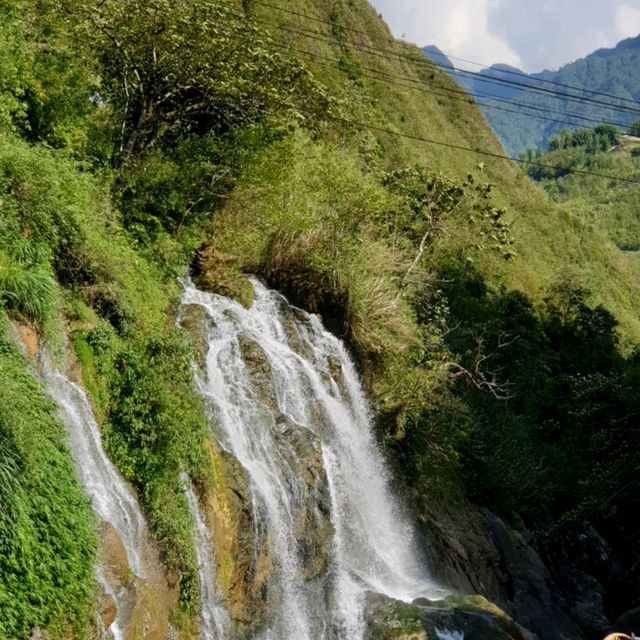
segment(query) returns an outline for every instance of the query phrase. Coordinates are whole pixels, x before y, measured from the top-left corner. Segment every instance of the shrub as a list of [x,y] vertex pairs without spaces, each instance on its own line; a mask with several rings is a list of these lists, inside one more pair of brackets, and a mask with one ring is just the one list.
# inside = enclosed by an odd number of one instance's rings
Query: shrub
[[2,321],[0,327],[0,493],[0,636],[4,638],[27,638],[35,625],[47,630],[55,640],[67,637],[70,628],[80,637],[84,637],[93,619],[95,581],[94,570],[97,541],[91,508],[79,485],[65,440],[64,428],[55,417],[54,406],[28,372],[26,364],[6,333],[6,323]]
[[90,349],[90,355],[84,352],[83,359],[94,388],[99,390],[104,418],[103,435],[107,451],[123,473],[137,489],[154,537],[160,542],[163,559],[182,584],[181,597],[184,606],[189,610],[197,600],[197,567],[191,529],[192,521],[179,478],[181,472],[185,472],[198,481],[206,480],[207,462],[205,447],[207,432],[202,403],[193,386],[192,354],[176,330],[168,329],[152,334],[134,334],[120,338],[108,322],[102,321],[94,330],[75,338],[80,350]]

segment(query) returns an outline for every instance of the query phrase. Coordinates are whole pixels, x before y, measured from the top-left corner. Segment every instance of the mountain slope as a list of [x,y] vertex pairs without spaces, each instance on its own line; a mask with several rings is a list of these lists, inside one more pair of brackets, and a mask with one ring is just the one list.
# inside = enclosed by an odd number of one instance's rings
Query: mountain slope
[[[137,495],[162,562],[167,604],[145,595],[124,564],[121,579],[141,596],[139,623],[161,608],[182,639],[195,638],[202,601],[193,517],[184,484],[191,480],[211,532],[222,594],[239,636],[256,635],[268,612],[270,578],[278,571],[248,492],[246,474],[209,429],[212,411],[196,393],[195,378],[203,370],[211,324],[193,308],[180,315],[184,332],[176,326],[182,279],[189,274],[197,286],[250,306],[255,292],[246,276],[257,276],[323,321],[350,349],[375,412],[379,440],[394,470],[393,481],[438,557],[468,557],[437,568],[444,582],[491,596],[538,629],[570,627],[574,638],[588,633],[589,615],[573,623],[558,605],[553,622],[542,604],[532,612],[528,589],[513,589],[499,559],[516,548],[526,567],[506,568],[525,583],[553,582],[534,548],[548,539],[569,547],[584,519],[604,527],[611,510],[627,499],[629,465],[610,464],[621,441],[610,436],[635,419],[636,361],[625,354],[640,342],[640,268],[606,233],[549,196],[508,159],[475,103],[417,91],[436,83],[455,89],[454,80],[425,61],[419,49],[397,41],[365,0],[296,0],[280,6],[255,0],[144,0],[88,0],[46,4],[10,0],[0,16],[0,186],[0,306],[3,317],[37,336],[60,363],[69,359],[74,379],[86,387],[107,453]],[[15,513],[0,509],[0,527],[16,552],[0,565],[0,618],[8,637],[26,638],[36,626],[53,638],[89,637],[99,613],[112,617],[114,604],[93,580],[98,533],[73,471],[61,426],[43,399],[28,361],[13,348],[9,323],[3,321],[0,355],[15,385],[8,403],[26,410],[3,412],[0,435],[0,497],[25,494]],[[324,580],[331,569],[315,551],[330,541],[330,530],[314,526],[328,514],[319,443],[275,410],[268,364],[257,344],[239,339],[241,354],[261,384],[259,394],[292,458],[303,465],[296,477],[316,479],[318,502],[288,518],[301,536],[299,555],[310,578]],[[471,520],[494,533],[489,570],[464,549]],[[75,514],[50,495],[46,461],[58,478]],[[469,504],[472,500],[530,528],[519,533]],[[443,536],[432,535],[441,509],[461,507]],[[308,348],[296,337],[298,317],[286,326],[294,363]],[[331,358],[321,373],[337,383],[330,393],[342,394],[340,363]],[[610,611],[595,611],[602,625],[633,604],[621,597]],[[44,425],[32,442],[24,414]],[[584,609],[568,589],[571,616]],[[59,562],[55,549],[64,545],[72,563]],[[58,453],[41,461],[44,443]],[[537,604],[556,600],[548,588]],[[27,511],[24,529],[12,526]]]
[[[344,27],[358,31],[366,24],[370,37],[345,30],[334,40],[330,29],[318,23],[305,22],[304,18],[255,4],[256,16],[266,15],[280,23],[282,37],[295,43],[296,50],[309,51],[312,55],[300,54],[312,70],[338,91],[359,93],[368,94],[371,98],[353,101],[350,112],[354,120],[392,129],[398,133],[500,154],[503,149],[476,105],[431,95],[358,76],[357,69],[373,69],[393,77],[411,77],[428,87],[435,85],[456,89],[456,85],[443,70],[435,68],[430,71],[420,64],[420,51],[414,47],[394,41],[388,30],[366,4],[342,9]],[[496,280],[506,282],[536,296],[558,278],[571,264],[571,270],[589,269],[590,290],[623,320],[625,333],[634,341],[640,338],[640,326],[635,308],[631,310],[625,290],[637,287],[629,277],[625,256],[596,232],[569,219],[561,208],[551,203],[538,187],[527,180],[517,166],[507,161],[488,159],[484,156],[374,131],[370,134],[384,146],[384,163],[390,167],[395,162],[419,162],[460,180],[480,162],[484,163],[486,179],[496,185],[494,193],[499,206],[505,206],[516,222],[519,258],[510,266],[490,259],[486,265]],[[355,78],[350,78],[348,73],[331,71],[315,55],[337,58],[343,50],[355,62]],[[324,5],[303,7],[302,3],[295,3],[291,10],[326,21]],[[600,256],[607,265],[600,280],[593,262],[587,267],[586,253]],[[293,34],[287,23],[307,30]],[[384,54],[372,51],[371,46],[384,49]],[[620,306],[615,299],[626,300]]]
[[[628,107],[633,111],[621,111],[603,106],[574,101],[565,96],[554,96],[499,82],[484,82],[478,75],[470,76],[462,72],[456,72],[454,76],[462,86],[479,99],[485,116],[509,153],[516,155],[528,148],[545,149],[551,137],[569,126],[590,126],[588,121],[573,119],[568,115],[572,113],[604,122],[618,123],[622,129],[640,118],[640,107],[627,102],[640,100],[640,80],[634,72],[640,61],[640,37],[623,40],[615,48],[599,50],[584,58],[568,64],[556,71],[545,71],[529,75],[503,65],[495,65],[478,73],[492,79],[501,79],[512,83],[527,84],[544,89]],[[525,106],[514,105],[510,108],[520,111],[522,115],[501,112],[488,106],[505,107],[502,103],[490,100],[493,97],[516,100]],[[543,114],[545,110],[550,116],[567,122],[546,122],[531,116]],[[536,80],[552,81],[571,88],[560,87]],[[500,73],[505,69],[523,76]],[[609,99],[607,95],[615,96],[621,100]],[[593,95],[592,90],[606,95]]]

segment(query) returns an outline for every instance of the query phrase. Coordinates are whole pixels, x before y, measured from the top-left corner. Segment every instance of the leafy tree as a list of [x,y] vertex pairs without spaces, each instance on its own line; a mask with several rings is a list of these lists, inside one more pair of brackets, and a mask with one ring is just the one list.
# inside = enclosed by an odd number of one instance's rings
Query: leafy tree
[[578,129],[574,131],[564,130],[550,140],[549,147],[551,151],[574,148],[584,148],[589,155],[608,150],[612,147],[620,143],[620,136],[619,132],[615,127],[608,125],[600,125],[592,129]]
[[640,137],[640,120],[637,120],[629,126],[628,132],[630,136]]
[[79,22],[80,36],[96,48],[100,63],[98,70],[104,84],[99,97],[114,106],[120,138],[119,151],[124,160],[163,143],[187,135],[212,131],[223,133],[233,127],[255,121],[277,112],[301,120],[313,119],[326,112],[329,102],[324,90],[302,64],[277,51],[264,31],[252,26],[229,0],[188,0],[178,3],[167,0],[150,0],[132,3],[125,0],[105,0],[100,2],[64,2],[63,9],[72,21]]
[[30,59],[30,52],[26,40],[21,32],[19,21],[21,13],[21,6],[19,0],[5,0],[0,7],[0,125],[11,127],[23,118],[25,114],[24,96],[28,80],[28,74]]
[[[461,185],[435,173],[420,168],[412,167],[388,172],[383,178],[384,183],[399,199],[398,209],[387,214],[383,223],[394,238],[400,234],[417,246],[417,253],[403,279],[403,283],[431,249],[437,238],[450,234],[466,235],[469,240],[466,244],[479,250],[488,248],[501,252],[506,259],[516,256],[512,249],[514,241],[510,234],[510,228],[506,218],[506,210],[495,207],[492,200],[493,184],[478,181],[471,173]],[[483,165],[478,165],[479,173],[483,171]]]

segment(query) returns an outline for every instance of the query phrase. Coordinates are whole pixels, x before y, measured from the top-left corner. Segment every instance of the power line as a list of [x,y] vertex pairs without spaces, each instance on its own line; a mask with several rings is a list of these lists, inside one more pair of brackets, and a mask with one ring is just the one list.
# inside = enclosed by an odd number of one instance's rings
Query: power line
[[[267,17],[255,20],[268,24],[275,24],[287,32],[309,37],[316,40],[341,45],[349,44],[367,53],[388,59],[389,56],[394,56],[400,60],[409,61],[429,69],[433,66],[446,70],[450,70],[448,66],[429,61],[424,57],[420,59],[393,51],[351,41],[342,41],[336,37],[290,23]],[[478,77],[481,82],[496,82],[508,86],[524,86],[532,91],[551,95],[559,99],[580,104],[586,104],[614,111],[627,113],[640,114],[640,109],[632,109],[628,107],[614,105],[597,100],[590,99],[585,97],[561,93],[548,89],[532,87],[521,83],[496,78],[491,80],[480,74],[474,72],[458,71],[459,74],[465,74],[472,77]]]
[[[555,171],[559,168],[550,164],[516,158],[507,155],[464,146],[396,131],[386,128],[328,114],[324,115],[329,119],[346,125],[364,128],[386,134],[428,144],[471,153],[487,157],[506,160],[525,165],[551,169]],[[567,173],[593,176],[624,183],[640,185],[640,181],[624,177],[577,169],[566,169]],[[298,111],[310,117],[315,115],[297,106]],[[278,103],[282,106],[289,108],[292,106],[284,103]],[[323,35],[313,31],[314,36]],[[284,24],[274,21],[277,25],[284,26]]]
[[[581,126],[582,123],[562,120],[545,115],[536,115],[502,107],[496,105],[478,102],[475,97],[460,89],[455,89],[439,85],[435,87],[447,93],[441,93],[428,89],[422,81],[405,76],[397,76],[371,67],[361,66],[361,68],[385,77],[379,77],[361,73],[360,76],[428,94],[446,97],[450,99],[504,112],[572,126]],[[520,106],[526,109],[531,109],[544,113],[557,113],[563,116],[597,124],[607,124],[622,128],[627,127],[626,123],[608,121],[563,111],[532,106],[517,102],[503,99],[495,99],[500,102],[513,106]],[[277,47],[313,58],[339,64],[339,60],[318,54],[310,51],[273,43]],[[399,79],[412,83],[417,86],[408,85],[395,81]],[[449,94],[457,94],[463,97],[455,97]]]
[[[640,102],[620,96],[612,95],[597,91],[571,85],[543,78],[535,78],[528,74],[519,71],[500,69],[499,72],[520,77],[539,82],[588,93],[622,101],[629,102],[640,107]],[[316,22],[333,25],[329,22],[320,18],[291,10],[282,6],[260,0],[255,0],[255,4],[258,4],[311,20]],[[487,69],[491,68],[491,65],[443,53],[448,58],[472,64]],[[355,33],[371,37],[371,33],[366,31],[342,25],[339,28]]]
[[[331,42],[340,45],[349,44],[367,53],[388,59],[388,56],[393,56],[400,60],[410,61],[429,70],[433,66],[450,71],[450,67],[428,60],[424,55],[419,58],[395,51],[348,40],[340,40],[339,38],[297,25],[268,17],[263,17],[257,21],[266,21],[276,25],[287,31],[312,38],[320,41]],[[640,108],[631,109],[633,108],[620,105],[616,105],[582,96],[564,93],[540,87],[533,87],[528,84],[496,78],[489,79],[485,76],[475,72],[458,70],[459,74],[477,78],[483,82],[495,82],[508,86],[524,87],[532,91],[554,96],[565,101],[591,105],[601,108],[631,114],[640,114]],[[295,15],[309,18],[329,26],[336,26],[329,22],[301,14],[281,7],[276,7],[281,11]],[[634,102],[639,107],[640,103]],[[265,5],[274,7],[276,5]],[[261,2],[257,4],[266,4]]]
[[[628,102],[640,108],[640,103],[636,100],[575,86],[551,80],[540,78],[535,78],[535,82],[541,82],[557,86],[582,92],[589,93],[612,99]],[[326,20],[300,12],[294,11],[288,8],[261,0],[255,0],[255,4],[261,5],[285,12],[286,13],[327,25],[337,26]],[[490,68],[490,65],[485,65],[475,61],[448,55],[443,53],[446,57],[469,63],[484,68]],[[340,29],[371,37],[370,32],[343,25],[340,25]],[[500,70],[501,73],[522,77],[531,80],[532,76],[521,72],[510,70]],[[482,77],[487,78],[484,75],[476,72],[468,72]],[[422,60],[412,56],[413,60],[422,62]],[[443,68],[450,69],[445,64]]]
[[[351,126],[363,128],[414,141],[471,153],[491,158],[507,160],[518,164],[549,169],[557,171],[558,167],[551,164],[517,158],[503,154],[473,148],[405,133],[399,132],[388,128],[361,122],[333,115],[327,113],[325,117],[336,122]],[[564,170],[569,174],[583,175],[602,178],[621,183],[640,185],[640,180],[574,168],[568,169]],[[315,116],[304,109],[298,108],[300,112],[310,117]],[[283,103],[282,106],[290,106]]]
[[[630,103],[634,105],[640,105],[638,101],[621,96],[608,94],[603,92],[576,86],[530,75],[522,72],[509,69],[497,69],[489,65],[443,53],[443,55],[451,59],[475,65],[485,69],[493,70],[503,74],[511,75],[524,78],[536,82],[544,83],[560,87],[604,97]],[[453,71],[459,71],[455,67]],[[484,76],[490,78],[492,76]]]
[[[516,158],[507,155],[464,146],[405,133],[399,132],[383,127],[364,123],[337,116],[327,114],[326,117],[334,121],[349,125],[368,129],[379,132],[420,142],[467,152],[498,159],[508,160],[519,164],[550,169],[557,171],[558,167],[550,164]],[[607,174],[577,169],[566,169],[567,173],[598,177],[629,184],[640,185],[640,180]],[[312,114],[301,109],[300,111],[311,117]]]
[[[517,101],[511,101],[507,99],[497,97],[478,93],[474,95],[468,94],[475,98],[480,106],[486,108],[492,108],[494,106],[482,100],[489,100],[507,104],[544,113],[555,113],[582,120],[588,123],[592,123],[597,125],[606,124],[621,128],[627,128],[631,125],[627,122],[616,122],[600,118],[596,118],[559,109],[548,108],[532,105]],[[517,114],[532,117],[536,117],[532,114],[524,113],[520,110]],[[579,125],[580,123],[573,123]]]

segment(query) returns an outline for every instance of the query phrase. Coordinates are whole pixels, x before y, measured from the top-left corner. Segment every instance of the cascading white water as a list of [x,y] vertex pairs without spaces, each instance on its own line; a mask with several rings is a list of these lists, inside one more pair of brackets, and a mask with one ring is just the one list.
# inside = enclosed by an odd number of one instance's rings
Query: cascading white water
[[[342,343],[323,328],[318,318],[289,307],[283,297],[254,280],[255,300],[250,310],[229,299],[199,291],[188,283],[183,296],[183,309],[192,304],[202,308],[210,319],[205,373],[198,378],[199,389],[209,406],[212,431],[223,447],[232,454],[247,472],[255,518],[268,538],[275,567],[271,588],[277,608],[272,625],[261,637],[282,640],[354,639],[363,638],[365,597],[367,590],[409,602],[420,596],[438,598],[444,592],[431,583],[414,544],[414,531],[391,495],[387,471],[373,437],[371,413],[355,369]],[[315,499],[323,480],[328,492],[333,530],[329,568],[323,581],[305,579],[305,554],[300,547],[300,514]],[[313,487],[300,471],[300,439],[319,461],[320,470]]]
[[464,633],[457,631],[453,631],[445,629],[436,628],[435,630],[438,640],[464,640]]
[[[91,500],[94,509],[99,518],[113,526],[121,540],[126,551],[129,568],[140,578],[145,578],[144,556],[146,540],[148,535],[146,523],[135,497],[103,449],[100,432],[85,392],[62,373],[52,366],[49,358],[44,357],[41,368],[42,377],[48,393],[59,407],[60,418],[66,426],[69,445],[76,467],[79,478]],[[124,637],[121,616],[126,595],[119,585],[111,584],[102,570],[98,570],[98,578],[109,595],[114,598],[118,607],[118,616],[109,630],[114,640],[120,640]]]
[[221,603],[221,597],[217,583],[215,559],[209,530],[199,504],[198,499],[191,483],[187,476],[183,475],[181,479],[189,506],[195,522],[195,534],[194,538],[199,572],[199,589],[201,601],[201,618],[200,627],[202,640],[224,640],[228,637],[230,626],[229,616]]

